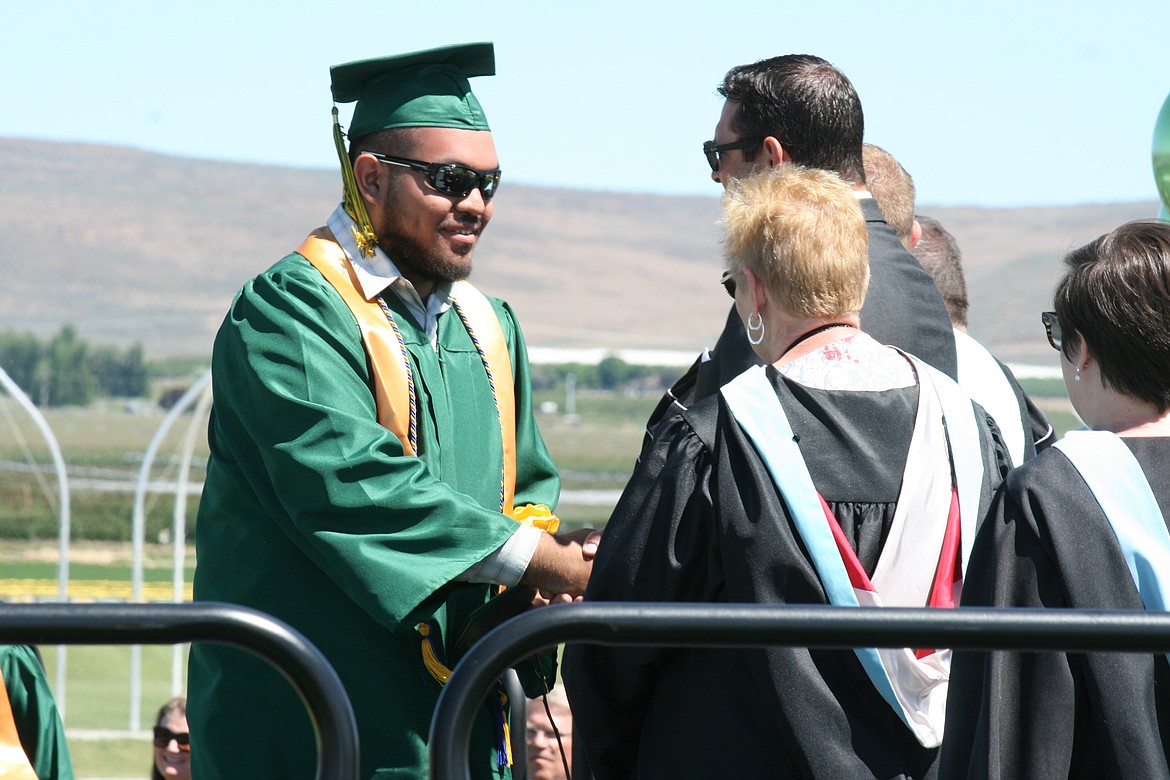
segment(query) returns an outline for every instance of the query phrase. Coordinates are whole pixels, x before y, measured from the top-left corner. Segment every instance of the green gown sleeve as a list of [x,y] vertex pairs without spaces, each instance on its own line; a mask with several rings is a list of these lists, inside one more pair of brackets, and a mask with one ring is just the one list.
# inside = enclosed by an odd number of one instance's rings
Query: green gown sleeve
[[31,647],[20,645],[0,645],[0,665],[20,740],[34,770],[41,780],[73,780],[74,775],[63,725],[40,660]]

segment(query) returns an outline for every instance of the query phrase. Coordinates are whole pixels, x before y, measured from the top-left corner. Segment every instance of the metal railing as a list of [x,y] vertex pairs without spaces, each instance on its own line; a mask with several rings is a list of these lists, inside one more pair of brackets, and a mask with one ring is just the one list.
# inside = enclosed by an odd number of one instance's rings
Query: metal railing
[[878,647],[943,647],[978,650],[1009,649],[1072,651],[1120,651],[1150,653],[1170,651],[1170,612],[963,608],[946,610],[899,608],[866,609],[810,605],[612,603],[556,605],[527,612],[502,624],[471,648],[453,671],[437,703],[430,730],[430,777],[434,780],[468,778],[470,733],[475,714],[503,670],[538,651],[570,642],[610,645],[733,647],[796,646],[827,648]]
[[317,780],[355,780],[358,776],[358,739],[356,721],[347,693],[337,675],[320,651],[295,629],[269,615],[237,605],[214,603],[188,604],[0,604],[0,644],[158,645],[205,641],[229,645],[249,651],[276,667],[294,688],[307,708],[317,740]]

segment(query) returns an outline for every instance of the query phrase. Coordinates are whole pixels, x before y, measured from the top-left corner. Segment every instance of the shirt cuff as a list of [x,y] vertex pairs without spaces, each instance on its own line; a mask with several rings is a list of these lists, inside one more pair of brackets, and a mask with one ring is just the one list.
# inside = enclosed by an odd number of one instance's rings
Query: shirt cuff
[[459,581],[492,583],[510,587],[516,586],[527,569],[544,531],[533,526],[521,525],[508,540],[499,548],[469,568],[455,579]]

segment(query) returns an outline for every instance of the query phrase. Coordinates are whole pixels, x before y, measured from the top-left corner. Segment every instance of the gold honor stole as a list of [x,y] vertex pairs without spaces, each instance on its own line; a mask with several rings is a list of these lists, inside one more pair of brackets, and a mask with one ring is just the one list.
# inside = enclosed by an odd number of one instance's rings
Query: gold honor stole
[[37,776],[21,744],[5,682],[0,677],[0,776],[7,780],[37,780]]
[[[410,402],[406,357],[394,331],[377,300],[367,301],[359,291],[358,282],[350,261],[327,227],[314,230],[296,251],[307,259],[339,293],[357,320],[373,372],[378,422],[400,439],[406,455],[416,455],[409,438]],[[476,335],[474,339],[495,386],[495,397],[500,420],[503,449],[504,514],[512,515],[515,489],[516,466],[514,378],[507,343],[496,313],[487,297],[467,282],[460,282],[453,286],[453,297],[465,318],[465,326]]]
[[[411,397],[405,348],[378,301],[368,301],[362,297],[352,264],[327,226],[312,232],[296,251],[307,259],[338,292],[357,320],[372,368],[378,421],[398,438],[406,455],[416,455],[408,431]],[[501,512],[521,523],[538,527],[549,533],[557,532],[559,520],[546,505],[528,505],[514,509],[516,465],[514,376],[506,340],[497,315],[489,300],[468,282],[457,282],[452,289],[453,304],[479,353],[491,384],[500,422],[503,451]],[[431,641],[432,625],[424,621],[416,627],[422,637],[421,650],[425,667],[440,684],[445,684],[452,671],[440,662]],[[506,698],[501,690],[493,715],[503,736],[500,747],[501,766],[510,766],[512,762],[507,718],[503,714]]]

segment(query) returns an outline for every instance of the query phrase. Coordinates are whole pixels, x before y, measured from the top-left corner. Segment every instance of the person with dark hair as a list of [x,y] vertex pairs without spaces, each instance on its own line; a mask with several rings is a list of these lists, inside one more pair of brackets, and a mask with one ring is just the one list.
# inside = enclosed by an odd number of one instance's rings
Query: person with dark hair
[[[195,600],[239,603],[271,614],[303,633],[326,656],[346,688],[359,726],[361,776],[421,777],[427,773],[427,740],[435,703],[467,640],[517,609],[581,596],[590,574],[596,535],[587,530],[556,534],[559,480],[535,422],[525,340],[511,307],[467,283],[476,247],[492,216],[501,173],[492,133],[468,79],[495,74],[493,44],[479,42],[349,63],[330,69],[334,102],[355,103],[346,142],[334,107],[334,142],[342,172],[343,203],[299,247],[243,286],[218,332],[213,351],[214,398],[208,436],[211,451],[196,533]],[[270,665],[236,648],[195,642],[190,655],[189,718],[197,738],[192,751],[193,773],[201,778],[311,777],[317,760],[310,719],[291,685]],[[478,710],[471,736],[471,773],[476,778],[510,776],[510,712],[502,689]]]
[[[836,173],[853,188],[866,217],[871,278],[861,317],[867,333],[881,343],[907,350],[953,378],[958,374],[953,339],[942,299],[925,271],[905,249],[866,188],[862,146],[865,126],[861,102],[849,79],[827,61],[811,55],[785,55],[730,69],[717,90],[726,99],[712,140],[702,145],[714,181],[726,187],[733,181],[789,162]],[[714,349],[703,353],[662,399],[647,423],[647,445],[664,418],[677,414],[759,362],[746,341],[736,313],[731,310]]]
[[[846,607],[954,607],[964,577],[966,552],[1007,465],[986,415],[943,373],[866,335],[860,314],[870,276],[864,215],[850,186],[827,171],[787,165],[731,183],[724,197],[726,271],[722,278],[760,366],[749,369],[709,397],[669,420],[642,459],[605,528],[586,601],[829,604]],[[635,648],[570,643],[565,652],[565,682],[590,769],[597,778],[933,778],[943,722],[950,654],[946,649],[834,649],[790,647],[732,650],[697,647]]]
[[175,697],[163,704],[158,711],[153,729],[154,759],[152,763],[151,780],[191,780],[190,748],[190,735],[186,715],[186,697]]
[[[865,184],[862,153],[864,119],[860,99],[848,78],[824,59],[810,55],[783,55],[735,67],[728,71],[717,90],[726,101],[720,123],[721,128],[741,139],[740,158],[747,163],[780,154],[803,166],[835,172],[847,182]],[[717,169],[712,177],[721,182]],[[721,145],[718,132],[714,144]],[[770,136],[774,144],[765,143]]]
[[[1165,610],[1170,603],[1170,280],[1170,223],[1130,222],[1070,253],[1054,295],[1054,310],[1041,315],[1050,345],[1058,351],[1069,399],[1088,429],[1072,432],[1009,474],[977,539],[962,597],[963,606]],[[1162,653],[956,652],[941,765],[945,778],[1170,778],[1170,664]]]

